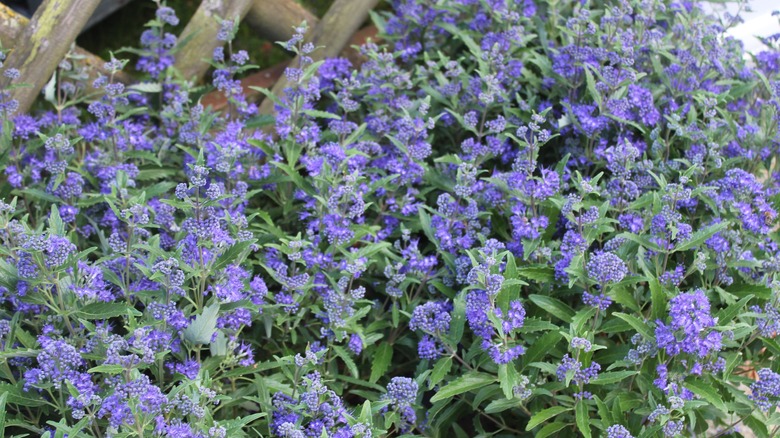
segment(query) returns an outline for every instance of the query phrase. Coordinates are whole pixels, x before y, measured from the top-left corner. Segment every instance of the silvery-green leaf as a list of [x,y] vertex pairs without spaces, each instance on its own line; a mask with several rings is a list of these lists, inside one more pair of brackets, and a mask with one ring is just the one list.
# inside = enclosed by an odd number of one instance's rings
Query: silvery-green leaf
[[207,344],[211,343],[211,338],[215,331],[219,307],[219,303],[215,303],[210,306],[206,307],[201,314],[196,317],[184,331],[184,339],[193,344]]

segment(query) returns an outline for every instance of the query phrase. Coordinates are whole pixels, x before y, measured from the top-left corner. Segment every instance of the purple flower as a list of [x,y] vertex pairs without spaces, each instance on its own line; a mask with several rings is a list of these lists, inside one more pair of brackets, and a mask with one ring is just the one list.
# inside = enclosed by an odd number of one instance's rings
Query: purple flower
[[512,300],[509,304],[509,308],[505,318],[500,308],[495,308],[494,313],[496,317],[502,320],[502,328],[505,333],[509,333],[522,327],[524,323],[526,313],[522,303],[518,300]]
[[115,295],[110,284],[104,280],[103,273],[103,269],[99,266],[90,265],[80,260],[77,264],[78,272],[78,279],[75,283],[71,284],[71,288],[78,297],[84,300],[95,300],[107,302],[112,301]]
[[685,424],[681,421],[670,420],[664,425],[663,430],[665,437],[674,437],[682,433]]
[[756,405],[760,409],[765,412],[771,412],[775,407],[780,405],[780,375],[767,368],[764,368],[758,371],[758,380],[750,385],[751,393],[750,398]]
[[652,126],[658,123],[660,119],[660,114],[655,106],[652,93],[648,90],[642,87],[633,84],[629,86],[629,93],[628,97],[629,101],[637,113],[637,117],[644,125]]
[[347,412],[340,397],[326,386],[318,372],[313,372],[303,377],[296,400],[280,392],[275,393],[272,399],[273,410],[269,426],[275,436],[299,436],[316,437],[324,435],[329,436],[336,436],[337,431],[347,428]]
[[192,380],[196,379],[200,370],[200,363],[195,360],[189,359],[182,363],[174,362],[167,363],[166,365],[172,372],[179,373]]
[[710,330],[716,323],[710,314],[710,303],[702,289],[698,289],[692,292],[683,293],[673,298],[670,303],[671,324],[667,325],[661,321],[657,321],[656,336],[656,342],[659,349],[665,349],[667,353],[674,356],[683,353],[694,354],[700,357],[704,357],[721,349],[721,333]]
[[406,430],[417,421],[416,413],[412,405],[415,404],[419,388],[417,383],[413,379],[406,377],[393,377],[387,387],[387,393],[382,396],[382,399],[388,400],[390,404],[387,409],[399,411],[401,418],[401,425],[402,429]]
[[112,395],[105,398],[97,414],[98,418],[108,418],[109,423],[112,427],[117,428],[124,424],[133,426],[137,417],[153,418],[162,413],[168,404],[168,400],[159,387],[153,384],[148,376],[142,374],[139,378],[116,386]]
[[410,330],[420,330],[432,334],[440,335],[448,332],[451,318],[447,304],[441,302],[431,301],[416,307],[412,315],[409,325]]
[[478,336],[485,338],[492,338],[494,330],[488,316],[488,312],[491,306],[488,295],[483,291],[478,290],[469,292],[466,297],[466,319],[472,331]]
[[348,344],[348,348],[356,355],[360,355],[363,349],[363,342],[359,334],[351,334]]
[[436,338],[426,334],[421,339],[418,343],[418,356],[422,359],[427,359],[434,360],[442,356],[444,351],[439,340]]
[[212,293],[223,303],[229,303],[239,301],[247,297],[247,291],[246,282],[249,278],[250,274],[244,269],[237,265],[233,264],[226,267],[220,275],[221,280],[215,285],[210,288]]
[[621,425],[612,425],[606,429],[607,434],[607,438],[635,438],[631,434],[628,429]]
[[660,282],[665,285],[677,287],[683,280],[685,276],[685,269],[683,265],[677,265],[674,270],[663,273],[659,278]]
[[64,382],[77,380],[82,368],[86,365],[86,361],[82,359],[81,355],[75,347],[69,344],[64,340],[58,340],[42,335],[38,339],[41,344],[42,348],[41,352],[37,356],[38,367],[29,369],[24,375],[25,381],[25,390],[32,386],[43,385],[47,383],[52,383],[55,388],[60,389]]
[[169,7],[163,6],[158,8],[156,12],[156,18],[170,25],[175,26],[179,24],[179,20],[176,16],[175,11]]
[[562,361],[556,371],[556,375],[559,381],[566,382],[569,378],[575,385],[585,384],[596,377],[601,368],[599,364],[593,361],[587,368],[583,368],[583,363],[567,354],[562,359]]
[[483,339],[482,344],[482,348],[486,350],[493,362],[500,365],[509,363],[516,359],[521,355],[525,353],[525,348],[521,345],[505,345],[501,343],[492,343],[487,339]]
[[758,306],[751,306],[749,310],[760,315],[756,317],[756,322],[758,329],[762,336],[773,337],[778,333],[780,333],[780,309],[771,302],[765,304],[763,309]]
[[624,261],[616,255],[610,252],[602,252],[593,255],[587,264],[587,272],[589,277],[602,285],[620,282],[628,273],[628,269]]
[[644,226],[644,221],[639,214],[629,213],[623,213],[618,218],[619,223],[622,228],[627,230],[632,233],[639,234],[643,230]]
[[583,292],[583,303],[589,306],[599,308],[602,312],[607,310],[612,303],[612,299],[604,293],[598,295],[587,293],[589,292]]
[[572,339],[571,344],[571,348],[583,350],[583,351],[588,352],[592,349],[592,345],[591,342],[586,339],[578,337],[576,337]]

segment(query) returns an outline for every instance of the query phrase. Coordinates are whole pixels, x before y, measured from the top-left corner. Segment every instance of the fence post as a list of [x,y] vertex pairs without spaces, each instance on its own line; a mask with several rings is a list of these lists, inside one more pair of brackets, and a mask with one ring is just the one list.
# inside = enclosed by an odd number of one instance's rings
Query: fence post
[[[29,21],[30,20],[1,3],[0,4],[0,41],[4,48],[10,48]],[[108,75],[111,73],[104,68],[106,61],[100,57],[80,47],[76,46],[72,51],[83,58],[80,62],[86,67],[89,75],[90,81],[95,79],[99,74]],[[113,79],[127,85],[132,82],[132,77],[124,72],[116,72]]]
[[[367,18],[370,10],[377,5],[378,0],[335,0],[329,9],[316,26],[308,32],[305,39],[320,47],[310,55],[315,62],[338,55],[350,40],[354,34]],[[274,95],[280,96],[289,84],[284,75],[277,81],[272,90]],[[265,98],[262,102],[259,109],[259,114],[272,114],[274,110],[273,100]],[[298,65],[297,58],[292,61],[291,65]]]
[[304,7],[292,0],[252,0],[252,6],[246,18],[247,22],[260,36],[273,42],[289,40],[293,34],[293,27],[299,25],[305,20],[311,29],[318,23],[319,19]]
[[[41,89],[49,80],[61,60],[66,54],[77,36],[99,4],[101,0],[44,0],[33,16],[28,25],[17,35],[14,46],[5,64],[6,68],[17,68],[21,74],[21,81],[31,86],[17,88],[11,91],[11,96],[19,102],[19,113],[26,112],[38,96]],[[2,77],[2,86],[7,87],[11,82],[10,78]]]
[[220,28],[217,18],[232,20],[238,17],[240,22],[249,10],[252,4],[252,0],[203,0],[179,38],[182,45],[177,49],[175,66],[185,79],[199,82],[210,66],[203,58],[210,59],[215,48],[224,43],[217,40],[217,34]]

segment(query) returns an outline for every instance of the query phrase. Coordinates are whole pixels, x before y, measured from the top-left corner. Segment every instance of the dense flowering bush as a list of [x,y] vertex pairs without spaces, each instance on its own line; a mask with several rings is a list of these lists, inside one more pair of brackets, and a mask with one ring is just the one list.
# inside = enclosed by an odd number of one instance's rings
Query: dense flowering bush
[[[742,433],[775,437],[780,429],[780,243],[778,239],[780,84],[780,34],[767,40],[767,51],[751,55],[724,33],[738,18],[715,19],[694,2],[665,0],[519,1],[501,0],[394,0],[389,11],[373,14],[383,42],[363,45],[360,67],[342,58],[312,62],[313,44],[303,42],[304,25],[285,46],[301,60],[285,72],[292,85],[275,99],[276,117],[263,117],[243,95],[236,77],[248,69],[248,53],[220,47],[213,54],[213,86],[229,97],[229,109],[219,114],[198,103],[203,91],[179,80],[172,68],[177,38],[165,30],[178,22],[174,10],[162,6],[142,38],[137,67],[149,81],[126,87],[107,76],[85,84],[78,59],[65,59],[44,95],[47,110],[19,115],[7,91],[2,93],[0,248],[0,426],[10,433],[54,437],[176,437],[565,436],[643,437]],[[218,37],[227,43],[234,37],[235,22],[226,20]],[[106,68],[117,73],[126,63],[113,59]]]

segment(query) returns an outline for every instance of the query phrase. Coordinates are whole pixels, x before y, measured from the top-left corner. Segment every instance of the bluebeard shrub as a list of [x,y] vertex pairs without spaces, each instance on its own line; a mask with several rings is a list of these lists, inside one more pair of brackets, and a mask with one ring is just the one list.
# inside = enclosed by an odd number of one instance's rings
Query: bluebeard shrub
[[[766,39],[764,51],[750,55],[725,31],[739,19],[719,20],[695,1],[613,0],[587,2],[480,0],[395,0],[373,16],[382,40],[360,46],[361,65],[339,58],[314,63],[304,22],[283,46],[299,59],[284,72],[290,85],[274,99],[275,118],[260,116],[237,79],[251,69],[250,54],[231,49],[238,23],[229,17],[220,23],[220,48],[203,56],[213,62],[212,87],[228,97],[228,109],[218,113],[200,103],[201,89],[181,80],[173,68],[177,38],[166,30],[179,23],[174,10],[161,4],[135,52],[143,82],[125,87],[113,78],[127,63],[113,58],[105,67],[110,74],[84,84],[77,55],[64,60],[39,112],[19,114],[8,90],[0,91],[0,167],[0,427],[16,436],[193,437],[544,436],[667,437],[747,430],[765,438],[779,432],[780,375],[780,248],[778,241],[780,82],[780,33]],[[2,72],[22,85],[18,71]]]

